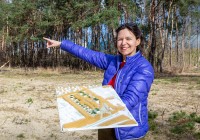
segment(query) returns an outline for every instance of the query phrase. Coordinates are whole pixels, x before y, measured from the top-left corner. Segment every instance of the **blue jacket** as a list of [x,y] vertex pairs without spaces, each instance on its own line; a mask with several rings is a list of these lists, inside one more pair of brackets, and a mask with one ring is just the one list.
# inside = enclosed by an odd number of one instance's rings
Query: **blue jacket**
[[150,88],[154,78],[154,72],[152,67],[150,63],[143,57],[139,51],[134,55],[126,58],[126,63],[123,68],[119,70],[119,66],[122,60],[122,55],[111,55],[100,52],[94,51],[77,45],[72,42],[66,40],[61,42],[61,49],[62,49],[76,56],[77,57],[86,61],[101,69],[105,70],[103,82],[102,85],[107,85],[112,78],[117,73],[115,84],[115,89],[118,94],[138,123],[138,126],[134,127],[129,127],[115,128],[115,132],[117,140],[121,140],[136,139],[142,137],[146,134],[149,128],[148,123],[148,108],[147,99]]

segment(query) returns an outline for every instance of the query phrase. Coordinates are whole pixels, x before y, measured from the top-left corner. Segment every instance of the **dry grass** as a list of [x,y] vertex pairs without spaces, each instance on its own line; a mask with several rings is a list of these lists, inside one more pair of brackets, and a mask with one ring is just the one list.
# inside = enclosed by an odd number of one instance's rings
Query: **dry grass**
[[[55,88],[59,86],[72,86],[76,85],[80,86],[91,85],[101,85],[103,73],[98,71],[90,72],[86,71],[82,72],[76,72],[63,68],[53,69],[47,69],[39,68],[35,70],[13,69],[6,68],[0,71],[0,136],[2,140],[25,139],[42,139],[55,140],[53,139],[62,140],[77,140],[82,139],[93,140],[97,139],[97,130],[70,132],[61,133],[60,131],[59,120],[56,101]],[[168,119],[173,112],[181,110],[188,113],[196,112],[200,116],[200,105],[199,101],[200,97],[200,76],[196,73],[188,74],[176,75],[171,76],[169,75],[157,75],[149,95],[149,111],[157,112],[157,116],[155,120],[157,126],[155,130],[148,133],[146,137],[147,140],[163,140],[176,139],[176,137],[171,135],[168,128]]]

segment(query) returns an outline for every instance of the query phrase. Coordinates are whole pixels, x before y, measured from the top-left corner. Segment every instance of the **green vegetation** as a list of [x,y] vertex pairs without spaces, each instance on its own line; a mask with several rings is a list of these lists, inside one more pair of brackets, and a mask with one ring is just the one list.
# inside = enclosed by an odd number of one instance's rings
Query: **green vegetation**
[[191,134],[194,129],[195,120],[193,119],[195,119],[195,115],[193,114],[191,114],[189,115],[184,112],[180,111],[181,112],[174,112],[172,116],[172,117],[169,118],[170,125],[173,127],[169,130],[173,133],[176,134],[182,134],[190,132]]
[[28,98],[26,101],[27,104],[29,104],[29,106],[33,103],[33,99],[32,98]]
[[197,84],[200,84],[200,80],[197,80]]
[[151,131],[157,131],[157,127],[158,128],[156,123],[155,120],[158,115],[158,113],[150,110],[148,113],[148,116],[150,128]]
[[171,81],[164,79],[155,79],[154,82],[155,85],[159,85],[160,83],[165,84],[170,84]]
[[191,136],[189,137],[193,137],[199,139],[200,139],[200,133],[198,132],[196,132],[195,124],[200,123],[200,115],[199,117],[196,113],[186,114],[185,112],[181,111],[179,112],[174,112],[172,116],[172,117],[169,118],[170,125],[171,127],[170,131],[178,137],[185,137],[183,136],[190,134]]
[[0,89],[0,94],[2,94],[6,91],[4,89]]
[[177,83],[181,81],[182,79],[180,77],[176,76],[177,77],[171,77],[166,79],[166,81],[174,83]]
[[[195,113],[187,114],[186,112],[180,111],[178,112],[174,112],[169,118],[167,122],[169,125],[166,130],[162,129],[162,131],[166,131],[165,133],[172,138],[177,139],[181,139],[187,136],[188,138],[195,139],[200,139],[200,132],[198,132],[199,128],[195,127],[200,125],[200,116],[199,116]],[[158,133],[159,129],[158,128],[159,124],[155,121],[158,115],[157,113],[153,111],[149,111],[149,119],[150,131],[157,133]]]
[[93,140],[95,138],[92,136],[84,135],[80,137],[80,140]]
[[24,134],[22,133],[18,135],[17,134],[17,138],[18,138],[22,139],[25,138]]
[[200,140],[200,132],[198,132],[194,134],[194,137],[198,140]]
[[[115,37],[114,30],[122,23],[130,21],[136,22],[142,30],[145,40],[145,47],[146,51],[145,55],[154,67],[155,71],[162,72],[165,64],[171,68],[175,67],[182,70],[182,65],[191,67],[197,65],[199,56],[198,50],[195,42],[199,31],[199,20],[200,14],[199,10],[200,0],[179,0],[181,1],[171,0],[167,1],[161,0],[159,2],[155,0],[135,1],[126,0],[122,1],[116,0],[89,0],[85,1],[65,0],[40,0],[36,1],[30,0],[6,0],[2,0],[0,3],[0,35],[1,37],[0,42],[1,46],[0,65],[7,64],[12,67],[22,67],[26,69],[30,67],[34,69],[40,67],[46,68],[50,67],[54,69],[60,66],[68,67],[70,69],[91,70],[92,66],[84,62],[65,53],[60,53],[59,49],[45,49],[45,44],[42,37],[46,37],[61,40],[67,38],[79,44],[83,44],[89,48],[108,53],[116,54],[115,47]],[[181,42],[185,42],[185,45],[181,46]],[[48,78],[48,74],[43,76]],[[173,41],[172,43],[163,43]],[[185,35],[182,37],[179,35]]]

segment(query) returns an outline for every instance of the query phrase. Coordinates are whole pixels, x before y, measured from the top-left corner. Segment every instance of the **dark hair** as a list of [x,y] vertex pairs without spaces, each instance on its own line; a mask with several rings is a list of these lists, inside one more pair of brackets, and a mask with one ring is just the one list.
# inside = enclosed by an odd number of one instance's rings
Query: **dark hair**
[[138,24],[132,23],[125,23],[121,25],[116,29],[116,35],[117,33],[116,37],[116,41],[118,36],[119,31],[120,31],[126,28],[132,32],[136,37],[136,39],[140,39],[140,44],[137,46],[136,51],[139,51],[140,50],[143,55],[144,53],[144,38],[141,31],[137,25]]

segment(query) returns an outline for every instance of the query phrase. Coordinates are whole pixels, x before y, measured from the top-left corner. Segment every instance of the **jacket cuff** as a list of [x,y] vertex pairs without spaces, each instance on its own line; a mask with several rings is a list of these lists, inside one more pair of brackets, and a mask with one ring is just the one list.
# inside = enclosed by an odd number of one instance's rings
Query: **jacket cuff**
[[61,42],[60,48],[63,50],[70,50],[70,49],[74,44],[74,43],[68,40],[65,40]]

